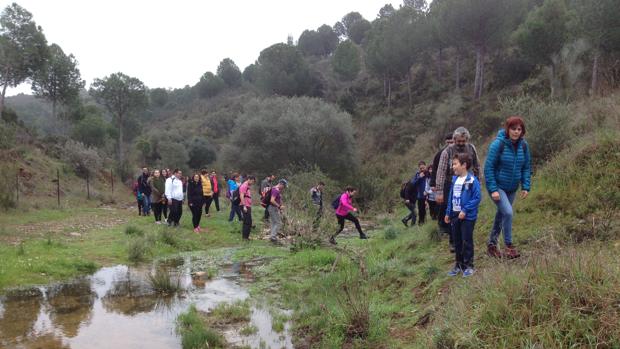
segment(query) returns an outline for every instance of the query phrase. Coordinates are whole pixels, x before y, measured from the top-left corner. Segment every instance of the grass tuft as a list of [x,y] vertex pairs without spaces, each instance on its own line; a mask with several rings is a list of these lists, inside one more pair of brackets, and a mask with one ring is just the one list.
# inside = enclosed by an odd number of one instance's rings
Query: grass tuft
[[157,292],[162,294],[169,295],[173,294],[177,292],[181,289],[180,284],[180,279],[177,278],[175,283],[172,278],[168,272],[161,268],[157,268],[155,272],[148,275],[148,280],[151,287]]
[[187,312],[180,314],[177,318],[176,332],[182,337],[182,348],[185,349],[222,348],[225,346],[225,341],[223,337],[215,331],[207,327],[193,304]]
[[125,234],[131,236],[144,236],[144,231],[136,226],[130,225],[125,228]]
[[138,239],[133,239],[129,241],[128,248],[128,260],[135,263],[143,261],[146,259],[146,256],[149,252],[149,247],[146,239],[142,238],[136,238]]

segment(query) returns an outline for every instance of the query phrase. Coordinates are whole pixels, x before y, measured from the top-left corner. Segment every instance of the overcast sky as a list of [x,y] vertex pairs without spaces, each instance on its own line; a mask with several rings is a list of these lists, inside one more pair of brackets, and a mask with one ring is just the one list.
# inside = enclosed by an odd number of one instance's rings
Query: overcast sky
[[[56,43],[68,54],[72,53],[77,58],[82,76],[88,87],[93,80],[119,71],[140,79],[150,88],[158,87],[177,88],[195,84],[206,70],[215,72],[219,63],[223,58],[230,57],[242,70],[257,59],[261,50],[275,43],[284,42],[289,34],[296,40],[304,29],[315,29],[324,24],[332,25],[350,11],[360,12],[366,19],[373,20],[382,6],[389,2],[397,9],[402,1],[370,0],[320,0],[306,1],[284,0],[239,0],[235,1],[185,0],[170,1],[154,0],[17,0],[18,4],[32,13],[37,24],[42,27],[49,44]],[[14,95],[21,92],[31,94],[29,85],[7,91],[7,95]],[[3,9],[14,1],[0,0],[0,8]]]

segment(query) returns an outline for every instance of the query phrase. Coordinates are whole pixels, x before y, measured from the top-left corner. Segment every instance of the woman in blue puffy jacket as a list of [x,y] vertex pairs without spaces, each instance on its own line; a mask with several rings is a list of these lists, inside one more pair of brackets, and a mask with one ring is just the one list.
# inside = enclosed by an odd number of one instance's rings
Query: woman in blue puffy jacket
[[518,116],[512,116],[507,119],[504,129],[500,130],[496,139],[491,143],[485,164],[484,173],[487,189],[497,207],[494,223],[489,237],[487,253],[493,257],[503,257],[498,247],[498,237],[503,230],[505,248],[504,257],[509,258],[519,257],[519,252],[515,249],[512,240],[513,203],[520,186],[521,192],[520,199],[525,199],[530,191],[531,171],[531,158],[528,144],[523,137],[526,132],[525,124],[522,118]]

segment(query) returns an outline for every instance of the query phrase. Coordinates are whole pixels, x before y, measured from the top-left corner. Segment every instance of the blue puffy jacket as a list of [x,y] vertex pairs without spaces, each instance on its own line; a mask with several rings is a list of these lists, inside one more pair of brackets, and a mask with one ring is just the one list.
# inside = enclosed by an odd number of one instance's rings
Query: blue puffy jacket
[[[531,158],[529,148],[526,141],[521,137],[515,147],[507,135],[504,129],[500,130],[496,139],[491,143],[485,164],[484,171],[486,187],[490,194],[500,189],[506,192],[513,192],[517,190],[520,183],[522,190],[530,191],[531,171]],[[503,142],[503,150],[501,145]]]
[[[465,212],[465,220],[475,221],[477,219],[478,209],[481,199],[481,187],[478,178],[473,175],[473,173],[469,172],[463,185],[460,199],[461,207],[461,212]],[[447,203],[446,215],[453,216],[458,215],[452,209],[453,190],[458,176],[453,176]]]

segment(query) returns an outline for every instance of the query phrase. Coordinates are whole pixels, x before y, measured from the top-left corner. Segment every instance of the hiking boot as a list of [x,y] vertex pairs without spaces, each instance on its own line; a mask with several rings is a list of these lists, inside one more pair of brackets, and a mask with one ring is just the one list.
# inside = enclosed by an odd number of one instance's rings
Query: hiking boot
[[505,248],[504,256],[508,259],[512,259],[520,257],[520,254],[512,244],[507,244]]
[[367,234],[361,233],[359,237],[361,238],[359,239],[367,239],[369,238],[365,235]]
[[332,236],[331,238],[330,236],[329,243],[333,245],[337,245],[337,243],[334,236]]
[[408,221],[406,219],[402,219],[401,222],[406,226],[404,227],[408,227],[408,222],[407,224]]
[[454,266],[454,268],[447,273],[447,275],[453,277],[458,275],[462,270],[460,267],[461,266]]
[[489,244],[487,248],[487,255],[491,257],[497,258],[501,258],[502,256],[500,249],[495,245],[493,244]]
[[475,272],[476,271],[472,268],[468,268],[463,272],[463,276],[464,278],[472,276]]

